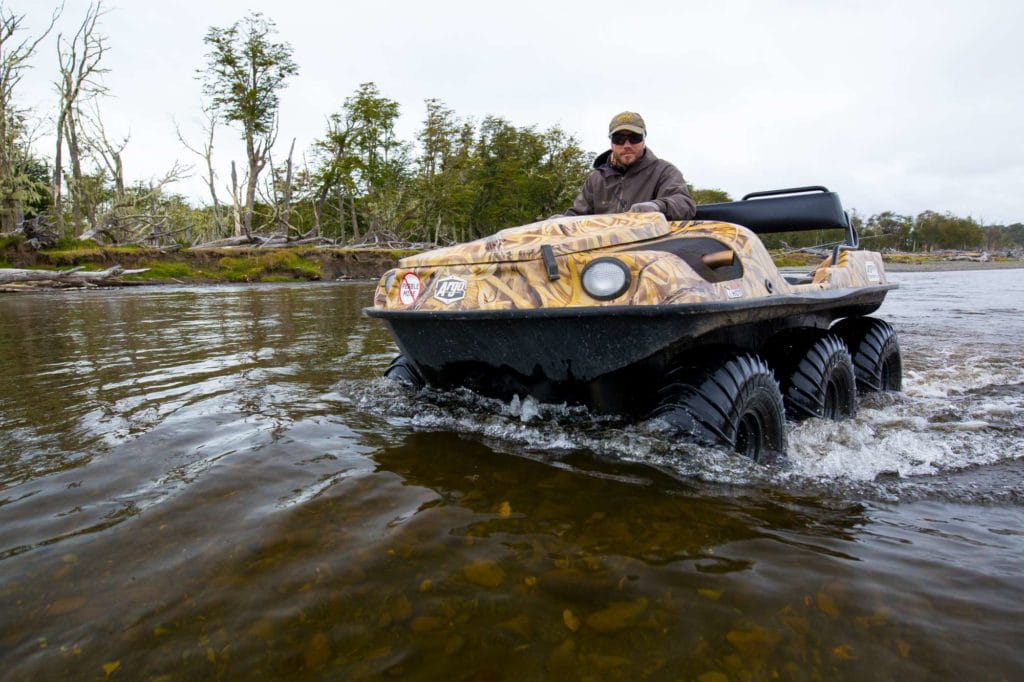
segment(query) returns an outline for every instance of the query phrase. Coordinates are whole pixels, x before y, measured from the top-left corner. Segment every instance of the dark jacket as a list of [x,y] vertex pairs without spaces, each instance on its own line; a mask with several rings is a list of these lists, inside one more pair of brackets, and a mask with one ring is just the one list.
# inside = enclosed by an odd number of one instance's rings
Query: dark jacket
[[687,220],[695,215],[696,206],[688,191],[685,181],[680,171],[672,163],[657,158],[648,147],[641,158],[624,169],[612,166],[610,162],[611,149],[596,158],[593,171],[587,179],[584,186],[566,215],[590,215],[627,212],[634,203],[654,201],[668,220]]

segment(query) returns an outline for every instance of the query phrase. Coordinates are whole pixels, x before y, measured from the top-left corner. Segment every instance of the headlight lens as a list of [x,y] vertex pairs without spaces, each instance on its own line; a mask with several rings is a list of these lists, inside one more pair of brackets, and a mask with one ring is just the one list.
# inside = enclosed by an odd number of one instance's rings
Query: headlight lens
[[622,262],[614,258],[601,258],[593,261],[587,265],[582,274],[582,282],[584,289],[591,297],[601,300],[607,300],[616,298],[626,291],[630,283],[630,273],[628,267]]

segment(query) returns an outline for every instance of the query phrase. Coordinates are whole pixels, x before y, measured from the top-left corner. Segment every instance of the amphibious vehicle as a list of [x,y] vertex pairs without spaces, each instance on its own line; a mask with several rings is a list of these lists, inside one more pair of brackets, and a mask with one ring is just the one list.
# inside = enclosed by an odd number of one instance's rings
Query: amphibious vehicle
[[[896,284],[888,282],[880,254],[858,248],[858,238],[836,194],[817,186],[751,193],[739,201],[699,206],[694,220],[669,223],[660,212],[560,217],[502,230],[489,237],[404,258],[381,278],[367,315],[385,322],[401,352],[385,374],[416,386],[465,387],[493,397],[531,396],[543,402],[567,402],[634,419],[650,419],[673,435],[732,448],[758,461],[786,451],[785,418],[842,418],[856,414],[856,392],[901,389],[901,356],[893,327],[872,316]],[[842,229],[845,239],[810,272],[780,273],[758,235],[765,233]]]

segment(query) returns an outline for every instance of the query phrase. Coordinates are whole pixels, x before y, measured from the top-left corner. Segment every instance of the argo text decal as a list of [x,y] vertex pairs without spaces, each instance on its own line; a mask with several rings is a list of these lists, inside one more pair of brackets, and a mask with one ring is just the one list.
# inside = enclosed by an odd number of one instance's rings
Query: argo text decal
[[446,304],[449,304],[462,299],[465,297],[467,282],[463,279],[458,277],[450,276],[439,280],[435,286],[434,297]]

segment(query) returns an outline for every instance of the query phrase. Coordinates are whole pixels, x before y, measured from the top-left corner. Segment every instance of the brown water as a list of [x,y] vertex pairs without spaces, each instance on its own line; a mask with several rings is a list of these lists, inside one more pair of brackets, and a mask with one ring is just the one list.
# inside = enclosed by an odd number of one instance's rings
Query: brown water
[[904,395],[868,398],[852,423],[809,422],[792,427],[790,462],[768,470],[721,452],[659,441],[641,426],[616,424],[560,406],[484,401],[470,395],[418,395],[376,379],[395,351],[382,327],[359,315],[372,294],[369,284],[145,289],[0,297],[0,678],[7,680],[351,679],[470,680],[1010,680],[1024,677],[1024,416],[1024,374],[1020,349],[1024,271],[898,276],[903,285],[879,312],[897,326],[908,368]]

